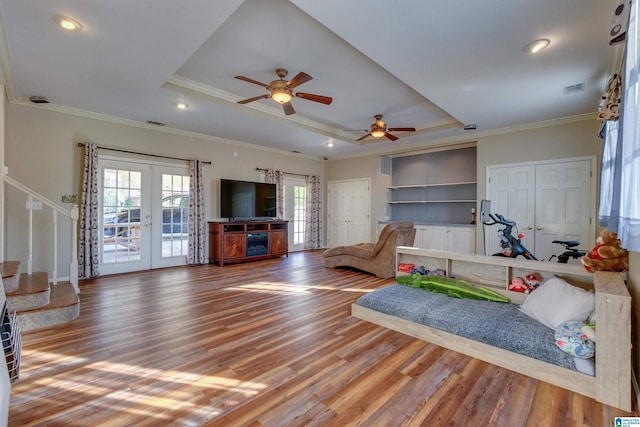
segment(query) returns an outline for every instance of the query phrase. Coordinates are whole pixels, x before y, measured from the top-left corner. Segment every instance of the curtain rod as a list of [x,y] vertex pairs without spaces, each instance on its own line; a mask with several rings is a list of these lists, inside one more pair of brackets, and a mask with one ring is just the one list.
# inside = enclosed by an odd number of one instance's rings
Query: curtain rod
[[[290,175],[293,175],[307,177],[310,175],[296,173],[286,172],[282,172],[282,173]],[[257,167],[256,170],[265,172],[269,170],[267,169]]]
[[[159,158],[163,158],[168,159],[185,161],[189,161],[192,159],[187,159],[175,157],[160,155],[145,153],[126,150],[114,148],[98,146],[96,147],[100,149],[113,151],[131,154],[141,155]],[[202,161],[203,164],[211,165],[213,163],[210,161]],[[84,147],[87,145],[84,143],[78,143],[78,147]]]

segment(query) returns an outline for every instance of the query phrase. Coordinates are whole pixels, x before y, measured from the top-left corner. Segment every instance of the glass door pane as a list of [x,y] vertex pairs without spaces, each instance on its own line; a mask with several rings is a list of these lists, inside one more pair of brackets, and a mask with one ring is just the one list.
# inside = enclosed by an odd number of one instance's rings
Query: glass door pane
[[149,257],[148,250],[144,247],[145,229],[143,219],[145,200],[145,183],[148,172],[148,166],[124,162],[110,161],[103,161],[101,165],[101,192],[102,212],[101,271],[105,274],[110,274],[149,268]]
[[162,173],[162,180],[162,258],[187,255],[188,247],[188,226],[189,186],[190,176],[167,174]]
[[153,212],[152,231],[152,251],[151,268],[169,267],[186,264],[186,260],[188,253],[189,211],[189,193],[190,179],[187,167],[156,165],[153,168],[153,182],[158,184],[154,188],[152,200]]
[[284,207],[285,219],[289,221],[288,226],[288,243],[289,251],[298,251],[304,249],[306,221],[306,202],[307,192],[305,180],[290,178],[285,178],[284,183]]

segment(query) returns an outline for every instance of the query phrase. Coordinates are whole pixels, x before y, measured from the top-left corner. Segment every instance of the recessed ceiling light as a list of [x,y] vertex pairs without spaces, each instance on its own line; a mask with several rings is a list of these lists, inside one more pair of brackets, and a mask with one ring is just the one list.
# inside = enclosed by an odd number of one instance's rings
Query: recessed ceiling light
[[333,147],[334,145],[332,140],[329,140],[328,144],[326,145],[329,147]]
[[188,108],[188,104],[187,104],[183,102],[180,102],[176,104],[177,108],[180,109],[186,109]]
[[82,30],[83,26],[77,21],[71,18],[65,16],[59,15],[52,17],[56,23],[62,28],[69,31],[78,31]]
[[526,53],[535,54],[541,51],[550,45],[550,40],[546,39],[538,39],[526,45],[523,49]]

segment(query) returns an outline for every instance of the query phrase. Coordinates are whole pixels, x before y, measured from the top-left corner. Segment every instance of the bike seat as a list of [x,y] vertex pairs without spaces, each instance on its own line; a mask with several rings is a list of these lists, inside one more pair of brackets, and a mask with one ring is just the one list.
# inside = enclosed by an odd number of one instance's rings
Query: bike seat
[[557,244],[555,243],[564,245],[568,248],[570,248],[575,247],[580,245],[580,241],[574,240],[553,240],[552,243]]

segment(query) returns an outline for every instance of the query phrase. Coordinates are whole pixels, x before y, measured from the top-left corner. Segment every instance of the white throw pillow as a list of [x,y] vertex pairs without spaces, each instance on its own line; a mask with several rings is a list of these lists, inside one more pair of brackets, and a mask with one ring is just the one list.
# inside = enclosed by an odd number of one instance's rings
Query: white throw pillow
[[553,276],[548,279],[535,290],[528,295],[524,303],[520,306],[520,310],[524,313],[548,327],[555,330],[560,324],[569,320],[584,320],[595,310],[595,295],[583,289],[571,285],[557,276]]

